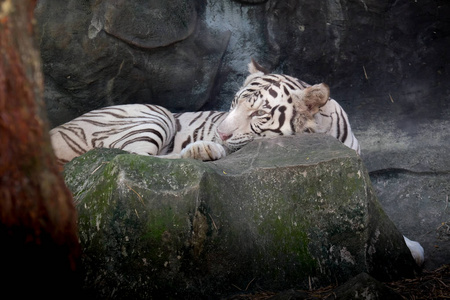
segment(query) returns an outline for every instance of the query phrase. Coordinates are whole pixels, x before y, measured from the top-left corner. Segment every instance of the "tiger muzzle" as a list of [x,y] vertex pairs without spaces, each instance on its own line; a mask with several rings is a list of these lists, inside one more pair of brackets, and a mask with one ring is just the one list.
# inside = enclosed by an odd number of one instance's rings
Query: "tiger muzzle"
[[228,134],[218,131],[217,132],[220,137],[222,141],[225,141],[232,137],[233,134]]

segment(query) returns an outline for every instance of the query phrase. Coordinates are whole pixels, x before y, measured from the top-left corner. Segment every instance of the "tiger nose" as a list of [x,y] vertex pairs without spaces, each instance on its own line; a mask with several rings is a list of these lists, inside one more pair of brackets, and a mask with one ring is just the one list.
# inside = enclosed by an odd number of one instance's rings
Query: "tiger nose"
[[224,132],[217,131],[222,141],[225,141],[229,139],[232,135],[233,134],[228,134],[222,133]]

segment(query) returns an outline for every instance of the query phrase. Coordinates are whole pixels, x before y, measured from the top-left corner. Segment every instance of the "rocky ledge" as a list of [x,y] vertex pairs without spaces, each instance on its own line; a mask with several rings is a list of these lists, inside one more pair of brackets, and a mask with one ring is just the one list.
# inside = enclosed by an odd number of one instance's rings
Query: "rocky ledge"
[[80,237],[83,249],[84,291],[97,298],[122,299],[126,298],[145,299],[156,297],[192,297],[211,298],[226,297],[241,290],[250,291],[257,287],[272,291],[293,288],[318,288],[333,284],[345,282],[361,273],[366,273],[378,280],[384,281],[413,276],[417,269],[401,234],[383,211],[374,192],[367,172],[359,156],[332,137],[320,135],[304,135],[255,141],[224,159],[207,163],[190,160],[170,160],[129,154],[118,150],[99,149],[89,152],[66,165],[65,172],[66,183],[72,191],[78,208]]

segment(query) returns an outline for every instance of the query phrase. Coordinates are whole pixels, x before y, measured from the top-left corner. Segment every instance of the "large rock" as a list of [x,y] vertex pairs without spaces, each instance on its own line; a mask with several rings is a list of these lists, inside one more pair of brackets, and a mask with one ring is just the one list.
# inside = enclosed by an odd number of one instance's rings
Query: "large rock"
[[347,280],[363,271],[382,281],[414,275],[415,264],[399,232],[383,211],[373,191],[369,177],[361,160],[356,154],[332,137],[320,135],[305,135],[298,137],[283,137],[252,142],[238,152],[218,161],[206,163],[190,160],[170,160],[134,155],[115,150],[94,150],[74,160],[65,167],[66,182],[74,194],[79,212],[80,239],[84,250],[85,290],[92,295],[104,298],[125,298],[142,299],[154,296],[215,297],[237,292],[237,288],[251,290],[257,286],[272,290],[295,287],[306,288],[311,284],[315,288]]
[[115,104],[140,103],[151,103],[164,106],[174,111],[194,111],[200,109],[209,99],[222,57],[228,43],[230,33],[226,31],[217,32],[211,30],[198,20],[198,12],[202,5],[201,1],[178,0],[140,1],[92,1],[88,2],[72,1],[57,2],[42,0],[37,5],[35,13],[41,34],[41,48],[45,78],[45,97],[50,121],[54,126],[70,120],[90,110]]

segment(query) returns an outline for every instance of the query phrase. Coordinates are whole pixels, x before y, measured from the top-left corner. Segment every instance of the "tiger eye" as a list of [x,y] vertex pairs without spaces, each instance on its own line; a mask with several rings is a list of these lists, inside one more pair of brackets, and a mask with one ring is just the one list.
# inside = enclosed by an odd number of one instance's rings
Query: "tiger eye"
[[251,115],[251,117],[260,116],[262,116],[266,114],[267,113],[263,110],[256,110],[258,111],[254,111]]

